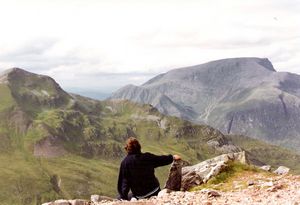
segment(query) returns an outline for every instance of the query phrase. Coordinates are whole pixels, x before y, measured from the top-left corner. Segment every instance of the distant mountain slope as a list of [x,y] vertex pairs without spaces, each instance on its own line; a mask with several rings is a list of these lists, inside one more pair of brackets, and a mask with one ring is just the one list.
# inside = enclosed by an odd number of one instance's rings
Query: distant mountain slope
[[[47,76],[34,74],[18,68],[14,68],[0,74],[0,204],[35,204],[63,197],[70,198],[77,197],[86,198],[95,193],[116,196],[116,188],[118,168],[120,161],[125,154],[123,147],[125,139],[129,136],[137,136],[143,145],[143,151],[149,151],[159,154],[176,153],[181,155],[190,162],[196,162],[222,153],[241,150],[218,131],[208,126],[195,125],[177,118],[162,115],[156,109],[149,105],[142,106],[126,101],[99,101],[65,92],[54,80]],[[158,174],[161,181],[166,176],[168,167],[158,170]]]
[[[109,195],[115,197],[118,169],[120,161],[125,155],[123,147],[125,139],[129,136],[136,136],[142,143],[144,152],[148,151],[160,154],[179,154],[187,161],[194,163],[216,156],[222,153],[240,151],[241,147],[234,145],[235,141],[214,128],[204,125],[197,125],[176,117],[166,116],[160,113],[152,105],[141,105],[124,100],[99,101],[77,95],[66,93],[51,77],[30,73],[21,69],[15,68],[0,74],[0,204],[11,204],[15,205],[28,204],[33,205],[59,198],[89,198],[91,194]],[[278,147],[277,152],[284,158],[290,158],[289,163],[281,165],[298,164],[298,156],[292,152],[288,155]],[[270,159],[255,160],[255,154],[248,150],[252,160],[258,163],[267,163],[273,165],[277,160],[271,156],[272,150],[266,149]],[[162,184],[167,175],[168,167],[157,170],[157,174]],[[172,105],[172,101],[162,96],[157,99],[168,103],[165,108]],[[298,166],[294,166],[295,172],[299,172]],[[179,107],[177,112],[182,111],[183,107]],[[269,145],[262,144],[262,148]]]
[[249,136],[287,147],[291,147],[300,152],[300,76],[295,74],[282,72],[276,72],[271,63],[268,59],[254,58],[235,58],[229,59],[219,60],[195,66],[172,70],[166,73],[160,75],[150,80],[141,86],[126,86],[115,92],[110,99],[127,99],[141,103],[148,103],[156,107],[160,111],[165,114],[176,116],[198,123],[205,123],[214,127],[228,134],[241,134]]

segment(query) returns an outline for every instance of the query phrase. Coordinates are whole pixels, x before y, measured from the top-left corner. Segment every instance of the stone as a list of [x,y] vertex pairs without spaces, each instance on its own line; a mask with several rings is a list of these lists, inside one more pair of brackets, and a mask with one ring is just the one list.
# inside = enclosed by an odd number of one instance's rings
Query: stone
[[203,181],[204,183],[208,182],[209,179],[215,176],[216,176],[224,170],[227,166],[225,161],[219,161],[221,162],[217,162],[215,166],[212,166],[210,172],[204,177]]
[[247,156],[245,151],[241,151],[243,152],[232,153],[234,154],[234,161],[237,161],[243,164],[249,164],[248,156]]
[[217,191],[208,189],[203,189],[202,188],[201,193],[207,194],[208,197],[217,197],[221,196]]
[[91,200],[93,203],[100,202],[100,195],[91,195]]
[[277,168],[274,172],[275,174],[282,175],[288,174],[288,173],[290,169],[289,168],[284,166],[281,166]]
[[71,203],[67,200],[60,199],[53,202],[55,203],[52,204],[50,205],[71,205]]
[[277,184],[267,189],[267,191],[272,192],[274,192],[278,190],[283,188],[284,186],[281,184]]
[[180,191],[181,187],[182,175],[182,165],[181,160],[174,160],[171,166],[169,173],[169,175],[164,188],[175,191]]
[[157,196],[159,198],[161,198],[170,194],[171,192],[172,191],[168,189],[164,189],[160,191]]
[[203,179],[194,171],[192,171],[187,173],[182,176],[182,183],[181,187],[184,191],[188,190],[193,187],[199,185],[203,183]]
[[69,200],[70,205],[89,205],[89,201],[81,199],[76,199],[72,200]]
[[216,191],[210,190],[212,191],[210,191],[207,193],[209,197],[217,197],[222,196]]
[[263,165],[265,166],[261,166],[260,169],[267,171],[270,171],[271,170],[271,166],[269,165]]
[[253,186],[255,184],[254,181],[248,181],[248,186]]
[[270,182],[266,182],[261,186],[267,187],[271,187],[275,184],[271,181]]
[[133,202],[137,201],[138,200],[134,197],[132,197],[130,201]]
[[95,203],[103,201],[113,201],[116,199],[107,196],[95,195],[91,195],[91,202]]

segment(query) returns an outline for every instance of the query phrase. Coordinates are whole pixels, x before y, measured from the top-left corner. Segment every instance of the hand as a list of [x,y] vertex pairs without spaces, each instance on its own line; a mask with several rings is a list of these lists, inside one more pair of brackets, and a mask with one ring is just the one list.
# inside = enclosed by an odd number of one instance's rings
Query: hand
[[177,155],[173,155],[173,159],[176,160],[181,160],[181,156]]

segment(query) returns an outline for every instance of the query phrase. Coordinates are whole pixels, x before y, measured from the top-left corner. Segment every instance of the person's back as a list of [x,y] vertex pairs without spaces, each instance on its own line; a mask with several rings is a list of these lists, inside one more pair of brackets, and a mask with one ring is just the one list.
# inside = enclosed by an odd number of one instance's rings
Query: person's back
[[147,198],[154,195],[157,195],[160,190],[159,182],[155,176],[154,171],[156,167],[167,165],[172,163],[173,159],[179,159],[180,157],[176,155],[165,155],[159,156],[149,153],[141,153],[141,148],[139,142],[134,138],[129,138],[125,148],[128,154],[123,160],[121,164],[118,183],[118,191],[120,195],[121,199],[128,199],[128,193],[130,189],[134,197],[139,198]]

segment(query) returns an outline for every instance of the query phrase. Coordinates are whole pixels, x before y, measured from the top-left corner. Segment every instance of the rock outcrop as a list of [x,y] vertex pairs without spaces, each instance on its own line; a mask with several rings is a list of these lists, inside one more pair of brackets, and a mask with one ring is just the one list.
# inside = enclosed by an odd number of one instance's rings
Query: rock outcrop
[[182,187],[181,185],[182,190],[188,190],[193,187],[205,183],[211,178],[217,175],[221,172],[227,167],[229,162],[239,162],[243,164],[248,164],[247,156],[246,156],[245,152],[240,152],[238,153],[234,153],[224,154],[216,157],[212,159],[207,160],[195,165],[191,166],[187,166],[182,168]]

